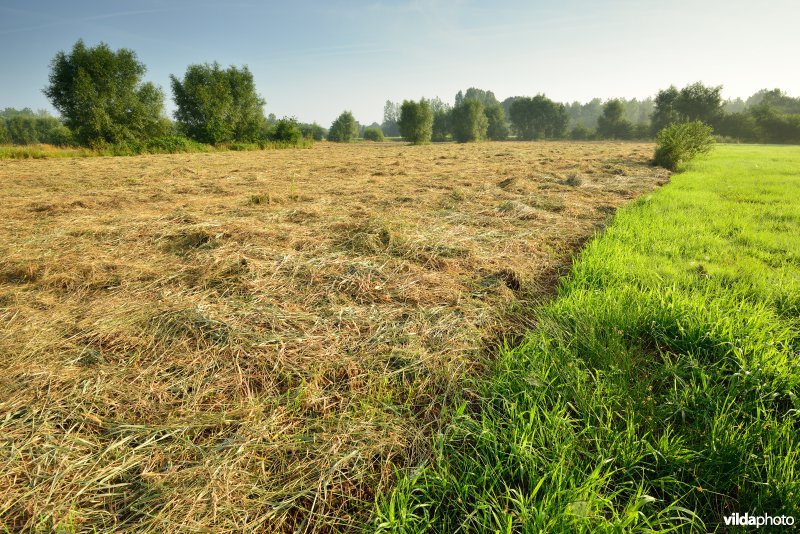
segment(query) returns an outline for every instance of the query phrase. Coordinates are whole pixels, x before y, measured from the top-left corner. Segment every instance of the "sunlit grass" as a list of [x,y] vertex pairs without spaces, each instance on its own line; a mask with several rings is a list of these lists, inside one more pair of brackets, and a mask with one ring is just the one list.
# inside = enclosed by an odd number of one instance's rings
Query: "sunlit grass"
[[374,525],[384,532],[508,532],[711,531],[719,529],[725,515],[739,513],[800,514],[800,415],[798,353],[800,341],[800,147],[719,146],[711,156],[673,178],[673,183],[618,213],[613,225],[582,252],[555,300],[538,312],[538,329],[520,346],[503,350],[490,377],[475,384],[475,394],[452,413],[452,423],[438,442],[431,466],[404,475],[394,491],[380,499]]

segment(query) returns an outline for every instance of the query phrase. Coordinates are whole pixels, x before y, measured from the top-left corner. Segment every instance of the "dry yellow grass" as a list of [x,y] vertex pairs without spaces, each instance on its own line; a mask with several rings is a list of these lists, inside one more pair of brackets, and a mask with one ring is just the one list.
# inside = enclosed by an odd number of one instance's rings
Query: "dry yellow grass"
[[392,481],[395,470],[424,461],[440,409],[469,373],[479,373],[491,342],[524,329],[528,307],[546,295],[573,252],[621,204],[667,180],[666,172],[646,165],[653,146],[627,143],[507,143],[411,147],[396,143],[345,145],[318,144],[313,149],[108,158],[0,161],[0,471],[0,528],[48,531],[59,525],[79,530],[196,531],[314,531],[347,529],[366,518],[376,491]]

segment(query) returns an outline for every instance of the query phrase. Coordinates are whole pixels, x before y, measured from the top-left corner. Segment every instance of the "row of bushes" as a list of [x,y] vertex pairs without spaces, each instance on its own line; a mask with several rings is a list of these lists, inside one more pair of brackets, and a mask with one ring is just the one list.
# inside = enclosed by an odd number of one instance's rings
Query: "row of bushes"
[[[257,139],[247,142],[231,142],[212,145],[196,141],[179,134],[174,125],[169,128],[170,132],[165,135],[143,139],[133,139],[111,143],[103,141],[96,141],[88,144],[85,151],[64,151],[63,155],[129,155],[167,153],[207,152],[219,149],[238,150],[254,150],[272,148],[304,147],[309,145],[316,139],[322,139],[323,129],[316,125],[302,125],[292,118],[284,118],[265,125]],[[21,159],[54,156],[57,152],[40,147],[32,148],[36,145],[48,145],[65,148],[80,148],[80,144],[70,130],[57,119],[42,112],[35,114],[28,109],[19,111],[8,109],[2,113],[10,118],[0,117],[0,145],[8,144],[32,147],[27,149],[4,150],[0,155],[0,159],[16,158]]]
[[57,118],[41,113],[35,115],[31,112],[13,113],[17,110],[8,110],[0,115],[0,144],[14,144],[18,145],[47,144],[58,146],[67,146],[74,145],[75,141],[71,131],[62,124]]

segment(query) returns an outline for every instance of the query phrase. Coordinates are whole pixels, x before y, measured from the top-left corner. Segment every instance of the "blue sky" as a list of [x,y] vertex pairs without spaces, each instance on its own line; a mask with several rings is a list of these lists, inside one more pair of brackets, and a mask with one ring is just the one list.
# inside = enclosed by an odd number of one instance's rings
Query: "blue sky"
[[763,87],[780,87],[797,97],[800,93],[800,40],[797,36],[800,0],[727,1],[705,0],[659,0],[483,2],[466,0],[249,2],[161,1],[32,1],[0,0],[0,107],[52,108],[40,91],[47,82],[49,62],[58,50],[68,50],[79,37],[91,46],[102,41],[114,48],[132,48],[148,68],[147,78],[166,90],[168,111],[173,109],[169,88],[169,74],[182,75],[188,64],[217,61],[224,65],[249,65],[269,112],[327,125],[344,109],[351,109],[361,123],[381,122],[384,100],[438,96],[450,102],[458,90],[473,86],[493,90],[498,98],[542,92],[558,101],[585,101],[595,97],[646,97],[671,84],[682,85],[696,81],[723,86],[725,97],[747,96]]

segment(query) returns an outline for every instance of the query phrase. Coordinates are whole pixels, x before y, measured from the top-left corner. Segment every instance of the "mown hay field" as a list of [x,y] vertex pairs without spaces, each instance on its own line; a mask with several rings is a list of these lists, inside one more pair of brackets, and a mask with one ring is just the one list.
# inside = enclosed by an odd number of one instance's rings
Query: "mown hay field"
[[142,156],[0,161],[0,525],[10,530],[50,530],[59,526],[77,530],[198,531],[317,531],[346,529],[367,519],[377,491],[427,458],[442,406],[464,387],[466,377],[480,373],[495,344],[530,327],[531,307],[548,296],[576,249],[608,220],[618,206],[665,183],[669,173],[648,164],[653,145],[630,143],[488,143],[413,147],[397,143],[317,144],[311,149]]

